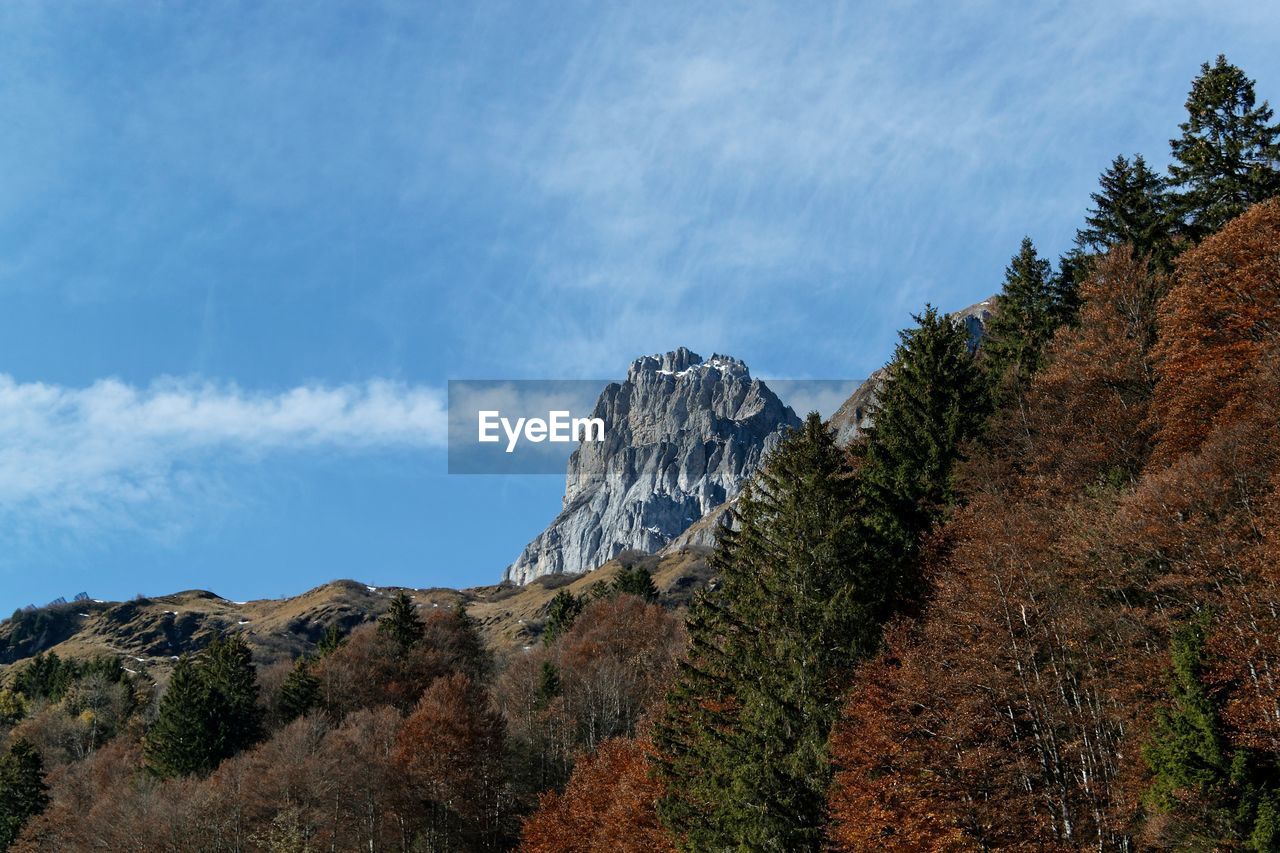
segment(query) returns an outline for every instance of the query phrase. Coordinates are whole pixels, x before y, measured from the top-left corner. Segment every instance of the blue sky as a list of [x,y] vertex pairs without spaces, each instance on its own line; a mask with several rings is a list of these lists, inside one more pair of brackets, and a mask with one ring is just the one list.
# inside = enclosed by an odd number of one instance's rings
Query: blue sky
[[1257,80],[1260,96],[1280,101],[1280,19],[1271,3],[515,3],[327,2],[301,3],[9,2],[0,7],[0,609],[85,591],[101,599],[205,587],[234,599],[292,594],[338,576],[418,586],[489,583],[559,508],[560,478],[446,475],[442,399],[448,378],[573,378],[621,375],[631,358],[681,345],[743,357],[759,376],[862,377],[885,360],[897,328],[925,301],[956,308],[990,295],[1024,233],[1054,255],[1070,242],[1100,171],[1115,154],[1140,152],[1162,166],[1198,64],[1223,51]]

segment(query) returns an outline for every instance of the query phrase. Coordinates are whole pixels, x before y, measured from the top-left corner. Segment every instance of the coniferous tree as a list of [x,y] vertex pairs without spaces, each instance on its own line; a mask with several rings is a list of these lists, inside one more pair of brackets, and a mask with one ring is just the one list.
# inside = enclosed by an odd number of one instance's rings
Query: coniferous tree
[[680,668],[655,735],[660,754],[657,765],[667,791],[659,807],[660,816],[680,842],[691,849],[815,849],[821,845],[824,795],[830,773],[826,744],[844,674],[876,644],[877,620],[890,585],[874,564],[859,561],[858,494],[847,460],[816,413],[776,449],[738,503],[737,530],[725,529],[712,559],[722,585],[696,598],[689,615],[690,652]]
[[658,597],[658,591],[647,568],[639,566],[633,569],[622,569],[614,581],[612,589],[615,593],[634,595],[648,602],[656,601]]
[[1086,228],[1077,231],[1075,244],[1082,249],[1102,255],[1115,246],[1130,244],[1137,256],[1147,258],[1155,268],[1168,269],[1174,254],[1170,201],[1164,180],[1147,166],[1142,156],[1138,155],[1132,161],[1118,155],[1100,177],[1100,190],[1091,195],[1093,204],[1086,217]]
[[1253,81],[1221,54],[1213,65],[1204,62],[1186,100],[1187,120],[1180,125],[1182,136],[1170,141],[1174,162],[1170,167],[1171,181],[1177,189],[1174,199],[1175,208],[1190,237],[1198,242],[1253,205],[1280,193],[1280,124],[1272,124],[1273,112],[1266,100],[1257,105]]
[[451,644],[463,664],[462,668],[478,681],[486,680],[492,675],[494,663],[492,654],[482,638],[477,620],[471,616],[464,603],[460,601],[454,606],[453,615],[456,620],[456,630],[452,633]]
[[215,765],[219,749],[212,719],[212,702],[209,689],[191,658],[184,654],[175,665],[168,686],[160,701],[157,719],[145,736],[144,750],[147,766],[157,775],[169,777],[208,772]]
[[562,691],[562,683],[559,672],[559,668],[551,661],[544,661],[541,666],[535,704],[536,710],[544,710]]
[[1150,798],[1158,807],[1169,808],[1174,804],[1173,795],[1180,790],[1191,789],[1206,790],[1220,786],[1229,774],[1230,764],[1218,715],[1202,680],[1206,624],[1202,619],[1187,626],[1174,636],[1171,646],[1170,708],[1158,711],[1152,738],[1144,756],[1154,775]]
[[316,658],[321,659],[340,648],[346,641],[346,636],[337,623],[331,623],[326,628],[316,648]]
[[54,652],[37,654],[16,672],[13,684],[15,691],[31,699],[42,698],[58,701],[64,696],[69,685],[79,674],[78,664],[73,660],[63,660]]
[[299,658],[282,685],[278,699],[277,712],[280,722],[286,723],[305,715],[318,706],[320,698],[320,682],[311,671],[310,662],[303,658]]
[[864,496],[863,523],[869,530],[863,541],[870,550],[866,559],[891,562],[898,567],[894,574],[904,591],[910,591],[911,563],[920,537],[941,518],[944,509],[956,500],[952,472],[962,457],[963,443],[978,433],[987,409],[986,387],[968,348],[968,334],[964,327],[930,306],[915,318],[918,326],[902,332],[873,414],[873,424],[867,431],[859,482]]
[[29,741],[19,738],[12,745],[6,755],[0,757],[0,850],[6,850],[15,840],[28,820],[45,809],[49,800],[43,776],[43,765],[40,755]]
[[1059,283],[1055,282],[1049,262],[1039,257],[1030,238],[1026,237],[1007,268],[1002,292],[998,298],[996,311],[989,321],[982,349],[987,372],[994,387],[999,388],[1011,382],[1015,388],[1022,386],[1041,366],[1045,349],[1055,330],[1065,321],[1068,310]]
[[415,606],[407,593],[401,591],[396,593],[387,612],[378,620],[378,631],[394,640],[402,649],[406,649],[422,640],[425,633],[425,626],[417,614]]
[[1280,774],[1273,756],[1264,756],[1249,748],[1230,748],[1217,704],[1203,683],[1209,618],[1201,616],[1174,635],[1171,645],[1170,706],[1157,711],[1156,722],[1143,755],[1154,776],[1147,800],[1160,811],[1187,810],[1187,802],[1192,804],[1186,817],[1187,833],[1198,843],[1242,841],[1257,851],[1273,851],[1278,843],[1277,808],[1280,804]]
[[580,598],[565,590],[560,590],[553,599],[548,607],[547,615],[545,621],[542,637],[544,645],[551,645],[570,628],[585,607],[585,602]]
[[1059,256],[1058,269],[1053,275],[1051,282],[1051,293],[1054,303],[1058,305],[1060,320],[1073,326],[1077,324],[1082,303],[1080,290],[1091,272],[1096,258],[1077,246]]
[[242,635],[218,636],[198,658],[198,671],[208,691],[216,744],[215,763],[234,754],[256,742],[262,734],[262,716],[258,701],[259,689],[250,649]]

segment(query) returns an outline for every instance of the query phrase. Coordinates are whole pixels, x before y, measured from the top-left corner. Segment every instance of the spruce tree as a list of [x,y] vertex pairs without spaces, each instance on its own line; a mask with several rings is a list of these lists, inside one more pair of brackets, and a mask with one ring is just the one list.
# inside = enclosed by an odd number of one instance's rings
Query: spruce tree
[[869,531],[863,542],[870,551],[866,558],[895,563],[900,592],[913,592],[911,564],[920,538],[956,499],[952,473],[962,455],[964,443],[979,432],[988,406],[985,384],[968,349],[967,329],[928,305],[923,313],[915,317],[916,327],[903,331],[886,375],[862,450],[864,461],[860,471],[860,487],[864,495],[862,521]]
[[1039,257],[1030,238],[1026,237],[1006,270],[1003,288],[997,300],[996,311],[989,321],[982,347],[986,369],[993,387],[1000,388],[1009,384],[1017,387],[1029,380],[1042,364],[1044,350],[1056,330],[1066,318],[1067,309],[1060,288],[1054,280],[1049,262]]
[[858,493],[847,459],[815,412],[800,429],[781,443],[743,495],[735,511],[737,530],[725,529],[711,558],[722,584],[695,599],[688,618],[691,651],[681,666],[654,736],[659,747],[658,768],[667,789],[658,811],[675,836],[689,849],[817,849],[822,843],[826,788],[830,773],[826,742],[842,687],[852,664],[872,649],[878,638],[878,618],[891,585],[873,563],[859,561]]
[[549,604],[543,630],[542,638],[544,645],[551,645],[561,636],[568,631],[585,606],[585,602],[580,598],[565,590],[560,590]]
[[217,636],[198,660],[198,669],[208,691],[216,744],[215,762],[231,756],[256,742],[262,734],[262,714],[258,703],[259,689],[251,651],[241,634]]
[[1157,257],[1165,264],[1171,254],[1169,197],[1164,179],[1147,167],[1147,163],[1140,154],[1132,160],[1119,155],[1098,179],[1099,189],[1092,194],[1093,204],[1084,220],[1085,227],[1075,234],[1075,243],[1086,250],[1103,254],[1112,247],[1128,244],[1139,257]]
[[[1231,748],[1223,726],[1218,705],[1204,684],[1209,617],[1203,614],[1175,634],[1171,643],[1171,669],[1169,681],[1169,706],[1157,711],[1155,722],[1143,755],[1154,777],[1147,798],[1151,806],[1160,811],[1187,811],[1183,816],[1188,835],[1198,842],[1212,846],[1226,842],[1243,842],[1256,851],[1274,851],[1280,840],[1280,773],[1274,756],[1245,747]],[[1192,808],[1183,808],[1189,797]]]
[[1091,271],[1095,259],[1077,246],[1059,256],[1058,269],[1051,277],[1051,300],[1058,306],[1059,321],[1075,325],[1081,306],[1080,287]]
[[535,702],[535,709],[544,710],[562,691],[562,684],[558,667],[551,661],[543,661],[540,671],[538,687]]
[[1230,773],[1230,763],[1216,709],[1201,679],[1207,622],[1200,618],[1176,633],[1171,643],[1170,708],[1158,710],[1150,742],[1143,755],[1154,775],[1149,798],[1158,808],[1172,808],[1176,791],[1191,789],[1220,793]]
[[458,630],[450,643],[458,655],[463,669],[475,682],[486,682],[493,673],[494,665],[493,655],[482,638],[478,621],[468,611],[465,602],[460,601],[453,607],[453,615],[457,622]]
[[321,659],[335,651],[345,643],[346,638],[344,633],[337,623],[331,623],[326,628],[316,648],[316,658]]
[[40,755],[29,741],[19,737],[11,746],[6,755],[0,757],[0,850],[7,850],[16,839],[27,821],[44,810],[49,801],[46,785],[43,778],[43,765]]
[[1212,66],[1204,62],[1186,100],[1187,120],[1180,125],[1181,137],[1170,141],[1174,161],[1170,167],[1171,182],[1176,188],[1175,209],[1191,239],[1200,241],[1254,204],[1280,193],[1280,124],[1272,124],[1273,112],[1266,100],[1257,105],[1253,81],[1221,54]]
[[304,658],[299,658],[282,685],[277,704],[277,715],[281,723],[287,723],[307,714],[320,704],[320,682],[311,671],[310,663]]
[[165,777],[180,776],[207,772],[215,765],[219,751],[218,736],[213,720],[213,705],[208,688],[192,659],[184,654],[175,665],[168,686],[161,698],[157,718],[147,733],[144,744],[144,754],[147,765],[155,774]]
[[634,595],[648,602],[656,601],[658,597],[658,591],[653,581],[649,570],[641,566],[633,569],[623,568],[615,579],[611,590],[616,593]]
[[401,591],[396,593],[387,611],[378,621],[378,632],[394,640],[403,649],[407,649],[423,639],[425,632],[425,626],[417,614],[415,606],[407,593]]
[[71,683],[79,674],[78,664],[73,660],[62,660],[55,651],[47,654],[39,653],[16,672],[13,684],[15,691],[31,699],[44,698],[57,702],[63,697]]
[[1100,190],[1091,195],[1093,205],[1086,217],[1086,227],[1076,232],[1076,245],[1082,249],[1102,255],[1115,246],[1130,244],[1137,256],[1148,258],[1154,267],[1167,270],[1174,254],[1170,202],[1164,180],[1147,166],[1142,156],[1138,155],[1132,161],[1118,155],[1100,177]]

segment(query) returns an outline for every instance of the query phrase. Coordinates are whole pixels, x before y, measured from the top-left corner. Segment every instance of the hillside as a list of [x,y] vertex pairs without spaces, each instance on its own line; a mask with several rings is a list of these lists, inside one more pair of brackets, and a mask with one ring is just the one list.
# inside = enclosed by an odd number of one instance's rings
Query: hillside
[[462,602],[479,624],[481,635],[495,654],[504,654],[538,640],[549,601],[563,588],[577,595],[589,595],[594,584],[610,582],[622,568],[648,568],[660,593],[660,602],[672,608],[685,607],[694,591],[710,577],[705,558],[709,548],[689,545],[658,556],[626,552],[594,571],[575,576],[548,576],[519,587],[503,584],[461,590],[375,587],[349,580],[335,580],[293,597],[235,602],[203,590],[188,590],[169,595],[116,602],[85,600],[58,604],[19,613],[0,624],[0,670],[42,652],[52,651],[63,657],[85,658],[104,653],[122,656],[131,671],[146,669],[163,678],[176,656],[204,648],[219,632],[242,633],[252,646],[256,663],[266,666],[310,652],[331,624],[345,632],[379,618],[397,591],[406,590],[420,609],[451,608]]

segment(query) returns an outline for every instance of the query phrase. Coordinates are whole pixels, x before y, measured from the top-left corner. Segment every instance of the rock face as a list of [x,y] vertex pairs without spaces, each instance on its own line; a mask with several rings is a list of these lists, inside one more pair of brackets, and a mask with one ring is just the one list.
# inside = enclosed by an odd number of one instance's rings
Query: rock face
[[640,358],[631,364],[625,382],[607,385],[591,415],[605,420],[605,441],[580,444],[568,463],[563,510],[543,533],[530,543],[505,573],[504,579],[521,585],[543,575],[588,572],[626,550],[656,553],[714,508],[735,497],[786,430],[800,425],[800,419],[764,383],[751,377],[743,361],[717,354],[706,361],[686,348],[665,354]]
[[[838,446],[847,447],[872,423],[872,414],[876,405],[879,392],[887,375],[887,368],[880,368],[870,375],[841,406],[828,422]],[[976,350],[984,335],[987,322],[994,311],[996,300],[994,296],[949,315],[954,320],[963,324],[969,336],[970,351]]]

